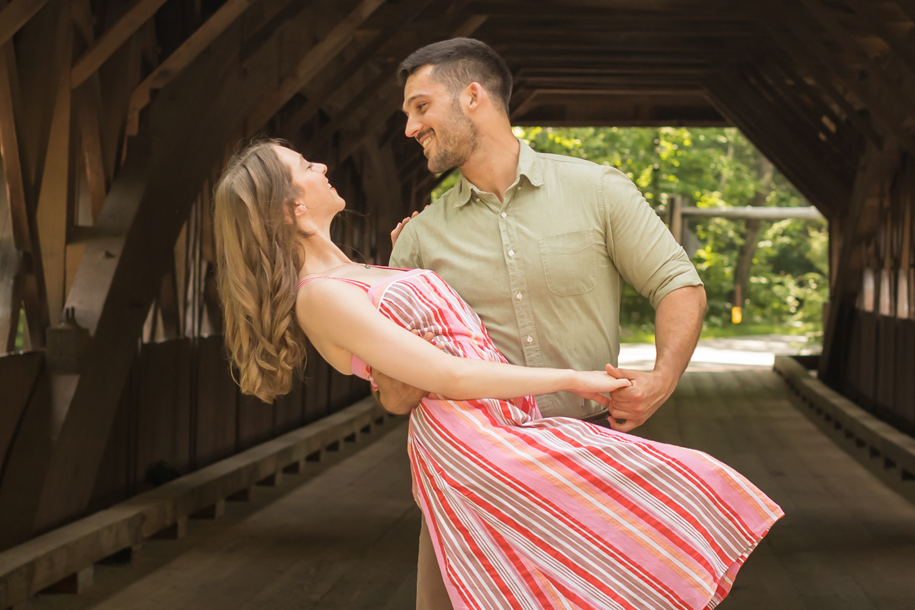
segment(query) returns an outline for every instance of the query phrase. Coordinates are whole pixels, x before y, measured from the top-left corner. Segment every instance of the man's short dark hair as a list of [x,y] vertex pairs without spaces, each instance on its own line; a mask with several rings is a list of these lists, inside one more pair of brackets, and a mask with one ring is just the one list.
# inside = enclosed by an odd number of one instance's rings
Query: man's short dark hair
[[485,88],[501,105],[507,116],[509,112],[509,102],[512,90],[512,75],[504,61],[490,46],[478,40],[467,38],[454,38],[425,46],[414,52],[401,63],[398,70],[398,75],[401,86],[405,85],[407,78],[426,65],[434,66],[432,74],[436,81],[445,83],[454,97],[469,84],[477,82]]

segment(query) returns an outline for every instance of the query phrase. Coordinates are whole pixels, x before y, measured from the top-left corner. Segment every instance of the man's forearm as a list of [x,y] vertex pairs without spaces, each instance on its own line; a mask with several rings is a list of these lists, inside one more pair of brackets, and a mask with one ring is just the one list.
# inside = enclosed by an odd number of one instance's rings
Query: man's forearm
[[696,347],[701,331],[706,308],[706,296],[703,286],[693,286],[678,289],[671,292],[664,297],[657,307],[655,321],[655,340],[657,356],[654,370],[662,374],[670,380],[674,387],[685,370]]

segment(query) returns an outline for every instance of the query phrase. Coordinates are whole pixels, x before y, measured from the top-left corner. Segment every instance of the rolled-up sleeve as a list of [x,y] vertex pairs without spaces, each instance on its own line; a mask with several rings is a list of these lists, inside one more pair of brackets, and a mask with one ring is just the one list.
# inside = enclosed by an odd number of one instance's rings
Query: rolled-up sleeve
[[693,264],[662,221],[652,209],[634,183],[624,174],[613,168],[608,168],[602,177],[601,194],[602,212],[605,218],[606,247],[611,258],[624,280],[629,283],[656,308],[664,297],[675,289],[691,286],[701,286],[702,282]]
[[395,267],[409,269],[419,268],[423,267],[419,242],[413,225],[415,219],[403,229],[395,243],[392,252],[389,265]]

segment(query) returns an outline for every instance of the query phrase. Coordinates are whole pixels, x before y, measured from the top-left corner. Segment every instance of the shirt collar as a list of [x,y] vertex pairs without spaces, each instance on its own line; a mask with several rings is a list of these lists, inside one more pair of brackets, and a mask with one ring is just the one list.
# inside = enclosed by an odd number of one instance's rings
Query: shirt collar
[[[520,148],[518,166],[516,172],[515,183],[520,181],[521,176],[525,176],[532,186],[539,187],[543,184],[541,161],[537,153],[530,148],[525,142],[519,139]],[[481,191],[462,175],[458,184],[457,197],[454,206],[459,207],[466,205],[470,200],[473,193]]]

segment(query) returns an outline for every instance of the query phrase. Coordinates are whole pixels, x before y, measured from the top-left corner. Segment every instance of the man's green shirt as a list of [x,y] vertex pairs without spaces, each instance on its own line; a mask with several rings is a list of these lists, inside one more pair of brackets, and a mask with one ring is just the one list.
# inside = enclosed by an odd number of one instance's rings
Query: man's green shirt
[[[517,176],[501,203],[495,195],[481,191],[464,178],[405,227],[394,246],[391,266],[432,269],[453,287],[479,315],[498,349],[513,363],[526,366],[602,370],[607,362],[616,365],[619,348],[619,316],[622,281],[629,282],[656,307],[666,294],[681,287],[703,285],[693,265],[630,179],[618,170],[576,158],[535,152],[521,141]],[[566,392],[536,398],[543,415],[584,418],[599,414],[601,406]]]

